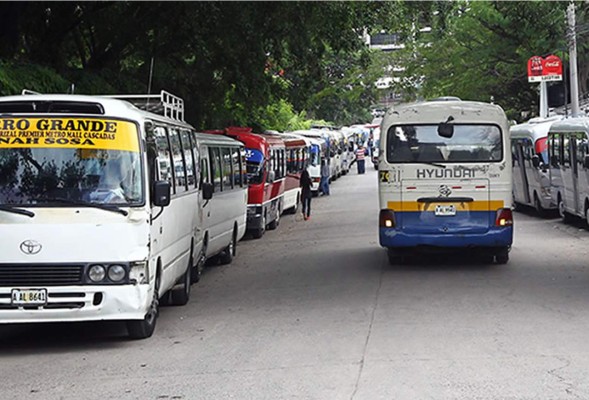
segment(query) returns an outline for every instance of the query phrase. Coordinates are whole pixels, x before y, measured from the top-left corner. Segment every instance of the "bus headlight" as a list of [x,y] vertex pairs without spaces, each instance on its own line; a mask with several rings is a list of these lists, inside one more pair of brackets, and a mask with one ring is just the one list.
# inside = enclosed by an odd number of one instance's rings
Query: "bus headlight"
[[106,275],[106,270],[104,266],[99,264],[97,264],[90,266],[90,267],[87,274],[88,274],[88,278],[93,282],[98,282],[103,281]]
[[119,282],[123,280],[124,279],[126,275],[126,271],[124,267],[122,265],[114,264],[115,265],[111,265],[108,269],[108,277],[111,281],[115,282]]

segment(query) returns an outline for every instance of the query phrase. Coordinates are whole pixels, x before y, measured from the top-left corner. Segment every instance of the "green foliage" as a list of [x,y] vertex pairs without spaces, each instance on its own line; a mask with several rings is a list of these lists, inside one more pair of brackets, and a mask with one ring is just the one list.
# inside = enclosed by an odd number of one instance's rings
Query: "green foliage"
[[69,87],[68,81],[55,71],[53,69],[39,65],[14,62],[0,62],[0,95],[15,95],[21,93],[23,89],[27,89],[43,93],[66,93]]
[[[57,2],[2,2],[0,7],[3,23],[0,30],[0,94],[17,94],[25,87],[42,92],[66,92],[74,85],[75,93],[157,93],[163,89],[185,98],[186,120],[200,129],[233,125],[249,125],[284,130],[310,125],[308,119],[327,120],[337,124],[371,120],[368,110],[378,96],[373,82],[389,73],[389,65],[406,67],[404,74],[395,72],[394,91],[405,93],[407,99],[445,95],[456,95],[465,99],[488,101],[493,99],[514,118],[522,111],[536,111],[538,99],[537,86],[527,82],[526,63],[529,56],[555,53],[566,58],[564,12],[567,2],[407,1],[396,0],[384,2]],[[374,33],[382,31],[399,34],[406,48],[392,53],[370,52],[362,42],[362,32]],[[579,43],[579,71],[581,92],[586,91],[589,74],[589,43],[583,38]],[[582,27],[589,15],[589,3],[578,2],[577,23]],[[431,32],[419,30],[431,26]]]
[[563,2],[545,2],[541,1],[517,2],[456,2],[453,9],[445,9],[444,21],[431,35],[419,38],[408,51],[413,57],[406,56],[410,61],[407,75],[420,79],[420,94],[427,98],[443,95],[454,95],[464,99],[495,102],[502,106],[511,118],[518,119],[521,111],[535,112],[538,107],[537,85],[527,83],[527,60],[533,55],[545,55],[556,52],[563,47],[564,30],[565,26],[564,13],[567,4]]

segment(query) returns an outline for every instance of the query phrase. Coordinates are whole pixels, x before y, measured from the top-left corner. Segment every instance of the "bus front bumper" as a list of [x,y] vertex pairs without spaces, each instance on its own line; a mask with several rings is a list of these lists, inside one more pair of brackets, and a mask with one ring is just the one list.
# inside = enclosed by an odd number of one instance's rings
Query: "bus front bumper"
[[139,320],[144,318],[151,302],[152,294],[149,285],[144,284],[138,285],[96,285],[47,287],[47,304],[43,306],[28,306],[24,307],[12,305],[11,294],[12,288],[0,287],[0,324],[13,323],[60,322],[115,320]]

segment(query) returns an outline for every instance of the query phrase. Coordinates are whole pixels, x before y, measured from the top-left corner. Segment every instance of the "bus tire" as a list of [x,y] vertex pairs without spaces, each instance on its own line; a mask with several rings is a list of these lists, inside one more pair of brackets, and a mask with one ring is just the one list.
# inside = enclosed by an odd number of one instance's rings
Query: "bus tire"
[[159,312],[159,293],[160,277],[158,273],[156,277],[154,291],[151,304],[143,320],[130,320],[126,322],[127,329],[129,337],[134,340],[147,338],[151,336],[155,330],[157,319]]
[[543,207],[536,192],[534,190],[534,206],[537,212],[540,217],[544,217],[546,215],[546,211]]
[[509,260],[509,250],[508,248],[504,248],[499,251],[499,252],[495,254],[495,262],[498,264],[507,264]]
[[589,225],[589,202],[586,198],[585,203],[584,211],[585,219],[585,223],[588,227]]
[[275,219],[269,223],[268,228],[270,230],[276,230],[279,225],[280,215],[280,211],[278,211],[278,212]]
[[171,305],[180,306],[186,305],[190,298],[192,280],[191,276],[192,274],[193,260],[191,256],[186,270],[181,279],[180,287],[173,288],[171,292]]
[[192,283],[199,282],[207,260],[206,255],[207,248],[208,244],[208,235],[205,235],[205,238],[197,260],[197,263],[191,276]]
[[231,242],[219,256],[219,260],[221,264],[226,265],[231,263],[233,259],[236,254],[236,249],[237,245],[236,240],[236,234],[235,228],[232,237]]
[[400,265],[404,263],[405,261],[405,256],[397,250],[389,248],[388,250],[387,248],[387,253],[389,264],[393,266],[396,265]]

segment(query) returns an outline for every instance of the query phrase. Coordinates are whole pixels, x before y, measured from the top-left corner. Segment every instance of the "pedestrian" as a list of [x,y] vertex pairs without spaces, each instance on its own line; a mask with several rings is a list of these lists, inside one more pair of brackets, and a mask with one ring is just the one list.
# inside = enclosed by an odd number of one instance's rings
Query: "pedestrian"
[[365,172],[365,157],[367,153],[365,148],[361,142],[358,148],[357,148],[355,153],[356,157],[356,161],[358,174],[364,174]]
[[311,191],[312,181],[306,167],[301,174],[300,178],[301,196],[303,217],[305,221],[306,220],[310,219],[311,209],[311,205],[312,193]]
[[328,162],[324,159],[321,162],[321,176],[320,189],[324,196],[328,196],[330,193],[329,185],[330,171],[330,167]]

